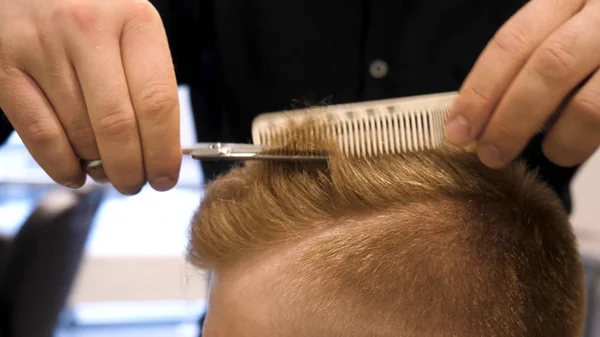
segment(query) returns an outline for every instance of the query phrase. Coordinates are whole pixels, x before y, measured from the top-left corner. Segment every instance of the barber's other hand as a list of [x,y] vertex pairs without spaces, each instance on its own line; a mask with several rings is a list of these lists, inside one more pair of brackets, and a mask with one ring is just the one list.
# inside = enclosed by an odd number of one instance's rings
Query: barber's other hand
[[548,159],[561,166],[573,166],[584,162],[600,146],[600,31],[600,0],[532,0],[510,19],[496,34],[481,55],[460,90],[459,96],[451,110],[446,130],[449,141],[456,144],[465,144],[477,140],[479,158],[488,166],[494,168],[503,167],[516,157],[535,133],[541,128],[569,93],[582,84],[568,102],[565,109],[545,138],[543,150]]
[[173,187],[178,179],[181,160],[181,151],[179,129],[179,109],[177,85],[166,35],[159,14],[147,0],[0,0],[0,106],[35,159],[53,180],[63,185],[75,188],[84,184],[85,175],[80,166],[80,159],[91,160],[102,159],[106,176],[122,194],[136,194],[148,180],[156,190],[167,190]]

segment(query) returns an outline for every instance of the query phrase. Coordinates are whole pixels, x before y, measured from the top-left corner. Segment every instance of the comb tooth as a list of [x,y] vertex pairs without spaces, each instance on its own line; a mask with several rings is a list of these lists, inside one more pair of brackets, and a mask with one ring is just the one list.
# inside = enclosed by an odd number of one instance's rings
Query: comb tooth
[[421,150],[421,137],[419,137],[419,131],[421,130],[420,126],[421,126],[419,115],[420,114],[419,110],[415,110],[414,113],[411,126],[411,132],[413,136],[414,141],[413,144],[413,151],[417,151]]
[[438,134],[441,130],[443,133],[443,128],[439,128],[442,126],[443,121],[440,119],[441,115],[439,113],[439,109],[436,115],[435,121],[436,125],[436,129],[434,134],[436,141],[436,146],[440,144],[442,140],[441,137],[438,136]]
[[433,118],[431,112],[432,111],[428,111],[426,115],[424,116],[426,124],[426,134],[427,138],[428,146],[429,149],[433,148],[434,138],[434,136],[432,132],[433,124],[432,126]]
[[379,119],[374,115],[374,111],[370,110],[372,126],[373,127],[372,131],[373,147],[373,154],[376,155],[382,154],[381,153],[380,149],[381,145],[381,141],[380,126]]
[[383,131],[383,127],[381,118],[375,114],[374,119],[376,127],[377,145],[377,150],[376,154],[382,154],[384,153],[383,134],[382,136]]
[[422,118],[423,112],[424,111],[420,110],[416,112],[415,117],[417,123],[416,126],[416,130],[412,130],[414,131],[417,137],[418,150],[423,150],[425,147],[423,133],[423,123]]
[[390,154],[391,152],[391,144],[390,146],[391,134],[392,131],[391,126],[391,121],[390,116],[386,114],[384,117],[385,130],[384,137],[384,143],[386,154]]
[[404,145],[403,144],[402,131],[403,133],[403,119],[402,115],[396,113],[396,108],[394,108],[395,113],[394,116],[395,121],[397,129],[395,130],[396,138],[396,149],[397,153],[402,153]]
[[397,153],[402,152],[399,150],[399,146],[398,127],[397,117],[394,113],[394,109],[393,106],[389,106],[391,107],[388,107],[389,114],[391,121],[391,134],[390,132],[391,139],[390,144],[392,153]]
[[338,133],[339,143],[341,147],[341,150],[344,155],[347,154],[346,149],[346,140],[344,136],[345,130],[345,121],[341,120],[339,120],[338,123]]
[[[378,155],[379,153],[379,148],[378,150],[379,145],[378,136],[379,136],[378,127],[378,122],[376,118],[371,114],[370,121],[371,129],[370,133],[371,139],[371,151],[372,149],[371,155]],[[371,112],[372,113],[372,109]]]
[[377,143],[376,126],[376,122],[372,114],[372,110],[369,110],[368,120],[368,124],[369,126],[367,136],[369,137],[370,151],[368,154],[371,156],[377,154]]
[[433,148],[433,141],[434,141],[432,132],[432,120],[433,122],[431,111],[427,111],[423,116],[425,125],[425,132],[427,148],[429,149]]
[[356,126],[356,121],[355,119],[352,115],[350,121],[351,132],[349,136],[348,136],[350,144],[350,156],[355,156],[356,154],[356,147],[355,149],[356,143],[356,135],[357,137],[356,131],[357,133]]
[[435,130],[432,130],[433,136],[435,140],[435,146],[441,144],[442,140],[440,136],[443,132],[443,117],[444,113],[442,109],[436,109],[434,117],[435,119]]
[[401,152],[405,152],[407,150],[408,146],[407,135],[406,137],[407,122],[408,116],[404,114],[400,114],[398,117],[400,122],[399,133],[400,131],[401,147]]
[[422,139],[422,143],[421,148],[423,149],[427,149],[428,147],[427,127],[426,114],[425,116],[426,112],[425,110],[421,110],[419,116],[419,123],[420,125],[419,130],[420,138]]
[[436,134],[438,131],[438,120],[437,116],[438,114],[438,110],[436,109],[430,113],[429,118],[430,127],[429,128],[429,134],[431,141],[431,147],[433,148],[437,146],[438,142],[438,138]]
[[370,117],[367,117],[366,122],[365,129],[366,147],[366,155],[370,156],[371,154],[372,156],[372,143],[373,129]]
[[356,155],[358,156],[362,156],[363,154],[364,142],[364,129],[363,120],[361,115],[358,115],[355,120],[356,125],[355,128],[357,133],[356,138]]
[[431,149],[432,145],[432,141],[431,126],[429,113],[425,112],[422,117],[424,126],[424,133],[425,145],[427,149]]
[[[439,125],[439,119],[438,115],[439,113],[437,110],[433,118],[432,123],[434,127],[432,127],[432,138],[434,139],[433,146],[436,147],[440,144],[440,140],[438,136],[439,130],[440,132]],[[443,131],[443,130],[444,129],[440,130]]]
[[356,155],[358,156],[362,156],[363,154],[363,141],[364,143],[363,126],[362,117],[359,115],[356,119],[356,130],[357,134],[356,139],[357,137],[356,151]]
[[415,136],[415,150],[418,151],[423,149],[423,139],[421,131],[423,130],[421,127],[421,111],[416,109],[415,114],[415,120],[414,118],[415,124],[413,125],[413,129],[412,131]]
[[424,135],[425,127],[423,117],[424,112],[423,110],[419,110],[417,116],[416,114],[417,130],[417,134],[419,145],[419,150],[423,150],[426,149],[425,145],[425,133]]
[[336,119],[334,132],[337,143],[341,150],[343,151],[343,146],[341,136],[341,121]]
[[372,156],[377,154],[376,123],[372,115],[368,117],[368,133],[365,135],[368,137],[369,141],[369,150],[368,155]]
[[388,141],[389,153],[395,153],[396,151],[394,136],[394,116],[387,115],[388,127],[388,132],[387,137],[388,135]]
[[419,138],[419,150],[423,150],[426,149],[425,128],[424,113],[426,113],[422,110],[419,110],[417,116],[417,134]]
[[388,116],[381,113],[381,110],[379,110],[379,117],[381,120],[381,130],[382,136],[381,134],[383,149],[383,153],[388,154],[390,153],[389,139],[388,134],[390,132],[390,128],[388,124]]
[[343,126],[342,130],[343,132],[342,136],[344,148],[343,152],[345,155],[349,155],[350,153],[349,143],[349,139],[348,139],[350,134],[349,129],[349,123],[348,121],[344,121],[342,125]]
[[416,114],[415,110],[411,110],[410,118],[409,123],[409,128],[408,133],[410,141],[410,147],[409,151],[416,151],[418,148],[417,140],[417,136],[414,131],[416,123]]
[[411,110],[410,117],[409,127],[410,143],[411,147],[410,145],[409,151],[416,151],[418,148],[418,138],[415,132],[416,120],[416,114],[414,110]]
[[338,127],[339,132],[340,144],[342,148],[342,152],[345,156],[348,152],[347,151],[347,143],[345,135],[346,133],[346,122],[342,120],[340,120],[339,123],[339,129]]
[[[449,114],[450,108],[448,107],[442,109],[442,115],[440,119],[440,128],[441,130],[440,134],[442,134],[444,133],[445,123]],[[441,138],[440,142],[443,142],[443,137],[439,137]]]

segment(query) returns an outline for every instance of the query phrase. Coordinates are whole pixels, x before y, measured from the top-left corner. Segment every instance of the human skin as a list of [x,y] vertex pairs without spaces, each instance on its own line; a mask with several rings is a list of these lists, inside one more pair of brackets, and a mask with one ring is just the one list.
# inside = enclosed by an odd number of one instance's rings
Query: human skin
[[451,111],[447,127],[447,137],[453,143],[459,145],[477,141],[479,158],[490,168],[504,167],[517,156],[534,134],[542,127],[565,98],[574,92],[560,116],[548,133],[543,144],[543,151],[546,157],[558,165],[568,167],[582,163],[596,151],[600,144],[600,33],[600,0],[535,0],[529,2],[500,29],[482,53],[460,90],[459,96]]
[[166,35],[160,16],[154,7],[145,0],[0,0],[0,106],[34,158],[53,180],[65,186],[76,188],[83,184],[86,177],[78,159],[92,160],[102,159],[104,167],[94,178],[102,180],[107,177],[122,194],[136,194],[148,180],[157,191],[171,189],[178,180],[181,158],[178,93],[175,75]]

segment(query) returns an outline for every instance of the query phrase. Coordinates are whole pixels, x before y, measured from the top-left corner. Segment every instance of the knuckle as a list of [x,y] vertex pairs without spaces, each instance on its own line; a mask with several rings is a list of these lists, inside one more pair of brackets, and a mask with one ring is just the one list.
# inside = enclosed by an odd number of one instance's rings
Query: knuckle
[[33,24],[25,22],[18,22],[13,24],[9,30],[0,38],[0,46],[2,50],[2,54],[12,54],[16,51],[28,50],[34,46],[38,45],[40,40],[40,30]]
[[141,117],[148,120],[162,120],[175,110],[178,104],[178,98],[177,93],[169,86],[162,84],[148,86],[140,92],[139,97],[140,110],[139,112]]
[[68,22],[74,24],[79,30],[84,32],[91,31],[98,29],[101,23],[102,13],[92,2],[82,1],[76,1],[74,2],[65,2],[65,4],[55,9],[54,16],[58,21],[56,22]]
[[72,144],[77,150],[86,149],[96,149],[96,143],[95,136],[93,130],[91,126],[87,121],[83,120],[75,120],[70,123],[67,129],[68,134]]
[[471,87],[470,86],[469,91],[470,96],[474,97],[478,100],[479,100],[480,105],[484,106],[490,103],[490,96],[486,91],[486,90],[480,87]]
[[26,134],[21,137],[25,138],[34,143],[40,144],[54,141],[61,137],[61,130],[52,124],[47,121],[43,119],[41,120],[35,120],[30,122],[27,126],[25,133]]
[[104,112],[102,117],[98,119],[97,127],[97,131],[100,135],[108,137],[113,137],[122,135],[136,128],[136,122],[132,114],[128,113],[126,109],[119,107],[111,107],[100,110]]
[[516,152],[520,148],[520,144],[525,142],[528,136],[526,130],[525,130],[514,123],[508,121],[504,121],[499,123],[495,127],[495,132],[494,132],[496,143],[508,152]]
[[531,42],[527,35],[520,30],[514,27],[507,26],[500,29],[497,34],[493,37],[492,42],[497,48],[506,53],[510,55],[521,55],[527,52],[531,46]]
[[539,49],[537,57],[534,63],[535,67],[534,69],[544,80],[552,82],[563,81],[571,75],[577,66],[577,59],[570,50],[568,45],[562,42],[556,41]]
[[23,23],[18,25],[18,27],[14,27],[13,35],[14,39],[12,42],[20,44],[29,43],[40,40],[40,32],[36,26],[32,24],[27,23]]
[[32,56],[39,58],[41,42],[44,38],[40,29],[31,23],[21,22],[16,22],[0,36],[0,69],[6,73],[18,75],[15,68],[23,68],[25,62],[32,59]]
[[150,23],[160,21],[160,14],[152,4],[149,1],[143,0],[133,2],[130,12],[130,18],[141,23]]

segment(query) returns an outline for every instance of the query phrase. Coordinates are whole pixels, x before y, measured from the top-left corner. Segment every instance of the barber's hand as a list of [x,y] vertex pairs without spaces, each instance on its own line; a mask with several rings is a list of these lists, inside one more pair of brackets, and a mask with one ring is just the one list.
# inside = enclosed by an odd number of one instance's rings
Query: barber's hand
[[53,180],[61,184],[75,188],[83,184],[86,177],[80,166],[80,159],[91,160],[102,159],[106,176],[122,194],[136,194],[148,180],[157,191],[171,189],[178,179],[181,160],[181,151],[179,129],[179,109],[177,85],[166,35],[159,14],[147,0],[0,0],[0,106],[35,159]]
[[584,162],[600,146],[600,18],[600,0],[532,0],[502,27],[483,52],[461,88],[459,96],[451,110],[446,130],[448,139],[455,144],[466,144],[477,140],[479,157],[488,167],[497,168],[505,166],[519,154],[533,135],[542,127],[565,98],[577,87],[582,84],[568,102],[565,109],[547,135],[543,145],[543,151],[548,159],[561,166],[572,166]]

